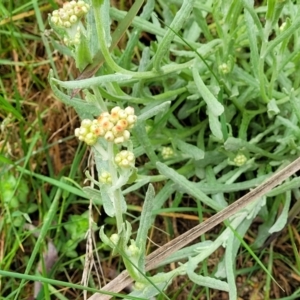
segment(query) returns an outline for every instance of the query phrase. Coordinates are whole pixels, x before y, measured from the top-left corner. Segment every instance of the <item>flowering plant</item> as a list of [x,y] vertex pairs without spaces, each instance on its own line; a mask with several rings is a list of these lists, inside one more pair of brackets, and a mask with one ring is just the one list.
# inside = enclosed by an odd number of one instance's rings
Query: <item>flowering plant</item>
[[[240,237],[245,234],[255,217],[260,213],[262,218],[268,215],[265,195],[233,216],[226,222],[226,227],[213,242],[203,240],[198,244],[183,249],[165,259],[162,264],[187,259],[171,272],[145,277],[146,268],[155,258],[145,262],[147,233],[153,222],[153,213],[175,194],[175,203],[185,192],[196,199],[198,215],[201,220],[203,210],[211,209],[218,212],[228,206],[228,194],[234,191],[242,191],[259,185],[265,178],[264,170],[282,164],[282,152],[289,157],[297,151],[293,138],[288,143],[282,142],[291,137],[289,133],[281,133],[281,143],[277,144],[278,137],[267,138],[271,131],[281,132],[281,125],[290,123],[285,117],[262,132],[257,124],[253,124],[253,136],[248,138],[251,121],[259,115],[264,119],[272,118],[281,112],[279,106],[287,102],[283,95],[273,90],[279,69],[283,67],[282,56],[289,38],[297,29],[300,23],[299,17],[292,26],[289,20],[283,28],[276,27],[283,5],[268,5],[265,24],[260,24],[260,17],[254,7],[244,1],[237,5],[233,2],[212,1],[204,6],[199,1],[184,0],[174,15],[169,6],[160,1],[167,25],[163,28],[155,16],[155,0],[148,0],[139,16],[136,15],[143,4],[143,0],[137,0],[127,14],[110,6],[109,0],[93,0],[89,1],[72,1],[50,16],[50,22],[81,71],[80,80],[62,81],[50,74],[50,84],[55,95],[65,103],[74,107],[82,121],[74,133],[78,139],[90,146],[98,174],[94,176],[92,172],[85,172],[91,186],[82,188],[93,202],[102,204],[107,215],[116,219],[116,231],[108,237],[104,227],[100,228],[100,240],[122,256],[127,271],[136,282],[136,289],[132,295],[150,298],[166,288],[175,276],[184,274],[197,285],[229,292],[230,299],[237,299],[234,260],[243,241]],[[133,236],[131,225],[124,217],[127,210],[126,193],[136,190],[149,183],[137,233]],[[223,247],[225,253],[211,276],[205,267],[205,276],[198,274],[196,268],[219,247]],[[268,230],[276,231],[280,226],[279,222],[272,227],[270,221],[261,231],[256,246],[261,246]],[[133,28],[128,35],[127,48],[114,51],[116,46],[131,24]],[[143,45],[138,38],[143,30],[157,37],[147,46]],[[134,163],[140,155],[146,155],[149,160],[144,167],[137,170]],[[156,196],[150,183],[168,180]],[[205,22],[209,11],[217,21],[211,29]],[[280,79],[285,91],[291,88],[286,77]],[[111,18],[120,24],[111,35]],[[274,62],[275,69],[265,74],[264,69]],[[284,111],[299,119],[288,106]],[[202,34],[206,41],[204,45],[198,39]],[[84,100],[78,97],[78,90],[82,90]],[[180,165],[180,170],[176,171],[170,165]],[[269,44],[270,33],[277,35]],[[284,211],[288,208],[290,197],[284,205]],[[139,66],[132,62],[137,55]],[[277,154],[269,153],[270,149],[277,149]],[[247,72],[241,69],[244,65],[248,65]],[[184,39],[176,33],[182,30]],[[243,60],[242,66],[237,65],[238,60]],[[245,182],[235,182],[241,178],[245,178]],[[181,1],[171,1],[175,6]],[[268,161],[264,166],[262,156]],[[246,44],[246,52],[240,53]],[[239,17],[243,9],[245,16]],[[286,214],[281,216],[286,222]],[[253,65],[248,66],[249,59]],[[147,171],[154,168],[153,173]],[[253,74],[248,74],[253,69]]]

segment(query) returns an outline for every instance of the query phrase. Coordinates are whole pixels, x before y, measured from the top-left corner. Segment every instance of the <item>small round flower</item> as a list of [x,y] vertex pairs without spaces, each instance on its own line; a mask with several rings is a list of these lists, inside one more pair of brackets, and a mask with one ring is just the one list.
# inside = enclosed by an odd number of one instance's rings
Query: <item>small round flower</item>
[[111,115],[114,114],[118,114],[118,112],[122,109],[118,106],[116,106],[112,108],[111,111]]
[[65,28],[70,28],[72,26],[71,22],[67,21],[66,20],[63,24]]
[[100,124],[105,131],[109,131],[109,130],[113,129],[114,125],[113,123],[108,120],[106,120],[100,123]]
[[97,124],[93,124],[90,128],[91,132],[92,132],[96,135],[99,136],[103,136],[105,135],[105,131],[102,127]]
[[112,112],[110,116],[110,121],[115,124],[119,121],[119,117],[118,112]]
[[59,17],[53,15],[51,18],[51,22],[52,22],[56,25],[58,25],[59,19]]
[[117,125],[113,127],[111,131],[112,131],[112,132],[115,136],[116,137],[122,136],[123,134],[124,128],[118,125]]
[[116,144],[121,144],[125,142],[125,140],[123,136],[119,136],[121,137],[116,137],[113,142]]
[[88,134],[89,132],[88,128],[82,127],[80,127],[79,130],[79,135],[82,135],[83,136]]
[[92,121],[88,119],[83,119],[81,123],[81,127],[88,128],[92,125]]
[[52,16],[59,17],[59,11],[58,10],[54,10],[52,13]]
[[112,234],[110,238],[111,242],[115,245],[117,245],[119,241],[120,237],[119,235],[115,233],[116,234]]
[[114,134],[110,131],[106,132],[106,133],[104,137],[107,141],[112,142],[113,142],[115,138]]
[[71,15],[69,19],[71,21],[69,22],[73,24],[76,23],[78,21],[78,17],[77,19],[76,15]]
[[127,107],[126,107],[124,111],[125,111],[125,113],[129,116],[130,115],[134,115],[134,108],[129,106]]
[[74,133],[76,137],[79,137],[80,133],[80,128],[76,128]]
[[95,144],[97,140],[97,138],[94,134],[90,132],[91,133],[88,133],[85,137],[84,141],[85,141],[87,145],[91,145],[90,146]]
[[129,140],[130,136],[130,132],[128,130],[124,130],[123,135],[123,136],[125,140],[125,141]]
[[121,109],[118,113],[120,119],[124,119],[127,118],[128,115],[127,114],[124,110]]
[[136,123],[137,117],[138,116],[132,115],[128,115],[128,117],[126,119],[129,125],[128,128],[132,128],[135,123]]
[[128,121],[126,119],[122,119],[118,121],[116,125],[117,126],[118,126],[124,130],[126,129],[128,125]]
[[67,13],[62,9],[60,9],[59,12],[59,16],[62,21],[65,21],[69,19],[69,17]]
[[65,13],[69,16],[69,20],[72,16],[75,16],[77,18],[75,14],[74,15],[74,10],[72,8],[68,8],[70,9],[65,10]]

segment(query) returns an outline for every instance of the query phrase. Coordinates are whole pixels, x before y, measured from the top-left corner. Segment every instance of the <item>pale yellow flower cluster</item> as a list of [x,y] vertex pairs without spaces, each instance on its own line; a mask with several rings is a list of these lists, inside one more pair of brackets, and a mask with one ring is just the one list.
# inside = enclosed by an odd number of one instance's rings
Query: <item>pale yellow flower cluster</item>
[[70,28],[73,24],[77,23],[78,20],[87,13],[89,9],[89,5],[83,1],[72,1],[64,3],[63,7],[59,9],[52,12],[51,21],[56,25],[61,27]]
[[174,152],[172,148],[170,147],[162,147],[161,153],[163,158],[164,159],[168,159],[174,156]]
[[104,171],[100,174],[99,179],[99,181],[106,184],[111,184],[112,182],[112,178],[110,173],[106,171]]
[[64,3],[63,7],[59,9],[52,12],[51,18],[51,22],[57,26],[65,29],[67,33],[63,40],[66,45],[78,45],[80,42],[81,29],[80,28],[80,20],[82,16],[86,15],[90,7],[89,4],[85,3],[85,2],[81,0],[77,2],[76,1],[72,1]]
[[237,166],[243,166],[247,161],[247,157],[243,154],[237,154],[233,161],[233,163]]
[[115,159],[116,164],[120,167],[127,168],[134,166],[135,158],[134,154],[131,151],[123,150],[122,151],[116,154]]
[[124,109],[124,110],[117,106],[112,109],[110,113],[108,112],[103,112],[97,119],[91,120],[86,119],[81,122],[81,127],[75,130],[75,136],[89,145],[92,145],[96,143],[98,137],[104,137],[108,142],[112,142],[116,144],[122,143],[126,141],[130,138],[130,134],[129,130],[133,127],[136,122],[137,118],[134,114],[134,110],[131,106]]

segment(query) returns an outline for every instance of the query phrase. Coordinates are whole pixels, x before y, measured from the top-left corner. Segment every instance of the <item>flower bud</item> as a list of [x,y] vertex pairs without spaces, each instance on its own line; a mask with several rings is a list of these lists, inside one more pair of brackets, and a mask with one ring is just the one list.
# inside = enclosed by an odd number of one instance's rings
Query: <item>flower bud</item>
[[69,22],[73,24],[76,23],[78,21],[78,17],[77,19],[76,15],[71,15],[69,19],[71,21]]
[[119,136],[121,137],[117,137],[114,139],[114,143],[116,144],[120,144],[125,142],[125,140],[123,136]]
[[74,132],[75,136],[78,137],[79,137],[80,133],[80,128],[76,128]]
[[116,234],[112,234],[110,238],[111,242],[115,245],[117,245],[119,241],[120,238],[118,234],[114,233]]
[[79,130],[79,135],[87,135],[89,131],[88,132],[88,128],[82,127],[80,127]]
[[129,140],[130,136],[130,132],[127,130],[126,129],[123,133],[123,138],[124,136],[125,141]]
[[115,138],[114,134],[110,131],[106,132],[106,133],[104,137],[107,141],[112,142],[113,142]]
[[224,75],[229,73],[230,71],[229,66],[225,63],[224,63],[220,65],[219,68],[219,72]]
[[117,113],[122,109],[118,106],[115,106],[115,107],[111,109],[111,114],[113,114]]
[[129,106],[127,107],[126,107],[124,111],[125,111],[125,113],[129,116],[130,115],[134,115],[134,108]]
[[63,24],[64,27],[66,28],[70,28],[72,26],[71,22],[67,21],[66,20]]
[[127,118],[127,113],[125,111],[121,109],[118,113],[120,119],[123,119]]
[[94,134],[90,132],[91,133],[88,133],[85,137],[84,141],[85,141],[87,145],[91,145],[90,146],[95,144],[97,139],[97,138]]
[[89,128],[92,124],[92,121],[88,119],[83,119],[81,123],[81,127]]
[[137,256],[139,253],[139,249],[135,244],[131,244],[128,248],[127,254],[128,252],[129,256]]

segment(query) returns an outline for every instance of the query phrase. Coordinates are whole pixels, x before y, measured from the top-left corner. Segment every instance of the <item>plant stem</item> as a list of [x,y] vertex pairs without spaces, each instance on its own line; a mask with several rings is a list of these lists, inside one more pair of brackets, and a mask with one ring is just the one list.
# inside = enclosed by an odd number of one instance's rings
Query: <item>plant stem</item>
[[[112,201],[114,202],[115,213],[117,228],[118,234],[120,234],[122,230],[123,221],[122,206],[122,197],[120,188],[117,188],[113,193],[113,197]],[[108,146],[107,151],[108,155],[109,171],[111,175],[112,181],[112,186],[114,186],[117,184],[118,178],[117,172],[115,166],[113,162],[114,157],[113,150],[113,143],[109,142],[108,141]]]

